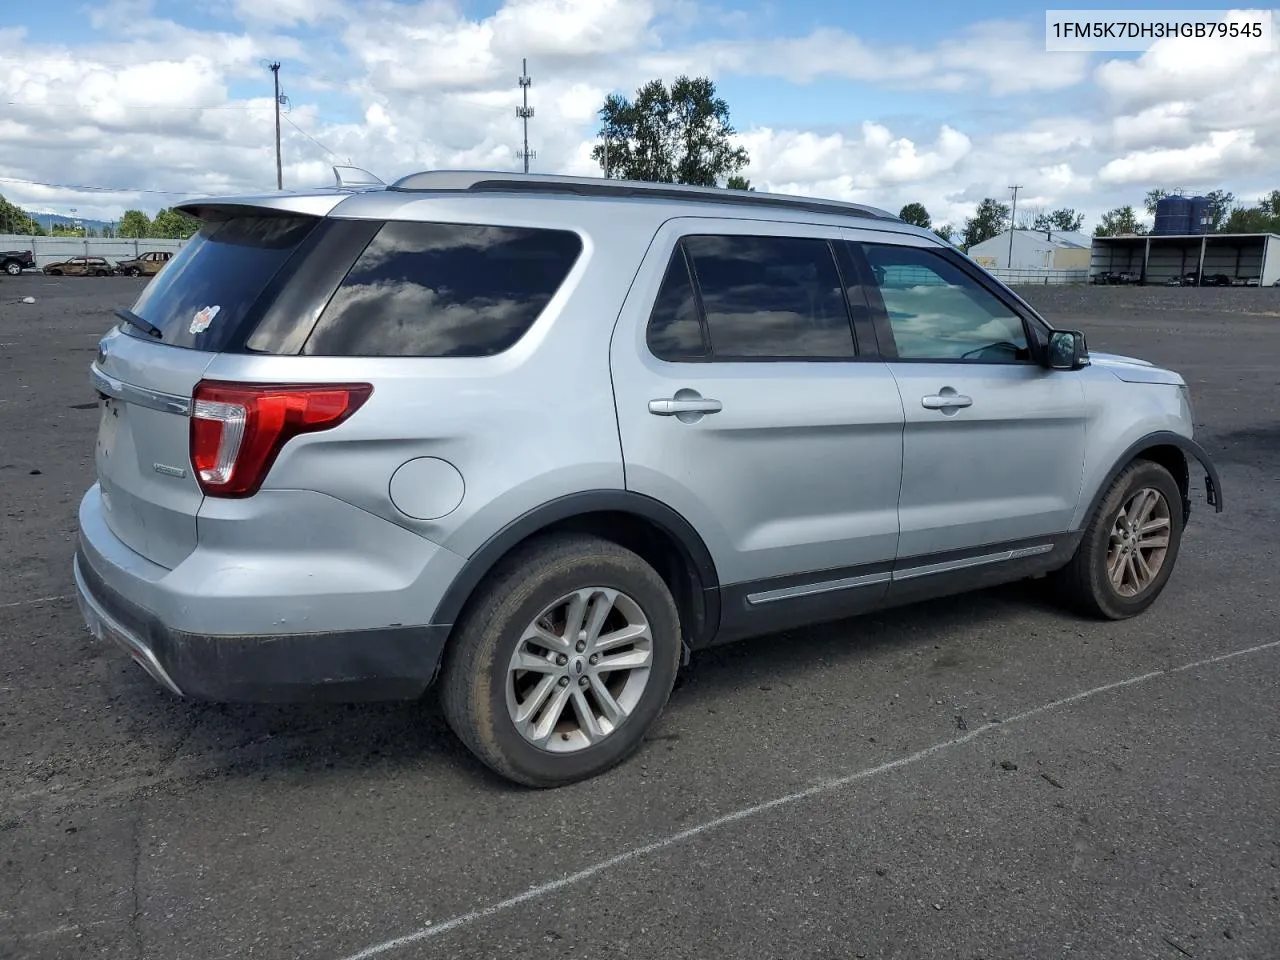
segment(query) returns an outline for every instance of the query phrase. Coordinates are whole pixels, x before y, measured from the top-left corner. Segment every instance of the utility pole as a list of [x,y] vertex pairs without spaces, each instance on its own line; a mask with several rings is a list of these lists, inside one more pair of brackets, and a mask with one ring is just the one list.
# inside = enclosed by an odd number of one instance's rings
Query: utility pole
[[280,122],[280,105],[281,99],[280,95],[279,72],[281,64],[277,62],[271,62],[268,67],[273,72],[274,84],[275,122],[275,142],[277,177],[277,189],[282,190],[281,127]]
[[523,120],[523,150],[517,155],[523,159],[524,173],[529,173],[529,160],[536,158],[536,152],[529,150],[528,137],[528,120],[534,116],[535,110],[528,105],[528,90],[531,84],[531,79],[527,74],[527,59],[522,59],[522,75],[517,79],[522,91],[523,105],[516,108],[516,115]]
[[1009,249],[1007,263],[1007,269],[1012,269],[1012,258],[1014,233],[1016,222],[1016,210],[1017,194],[1022,185],[1012,185],[1010,188],[1012,192],[1012,208],[1010,220],[1010,228]]

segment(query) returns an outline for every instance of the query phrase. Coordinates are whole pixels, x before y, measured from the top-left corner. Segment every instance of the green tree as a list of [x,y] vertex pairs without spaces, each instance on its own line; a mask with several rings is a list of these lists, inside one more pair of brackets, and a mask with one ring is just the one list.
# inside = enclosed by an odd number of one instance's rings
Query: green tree
[[45,230],[33,216],[23,209],[11,203],[0,195],[0,233],[28,235],[45,235]]
[[966,251],[975,245],[998,235],[1008,227],[1010,216],[1010,206],[991,198],[984,198],[979,205],[973,217],[967,218],[964,224],[962,245]]
[[729,189],[733,189],[749,191],[754,191],[755,189],[751,184],[750,180],[739,175],[733,175],[728,178],[726,186]]
[[927,229],[931,228],[931,220],[928,212],[922,203],[910,202],[902,207],[899,214],[900,219],[907,223]]
[[150,226],[149,236],[155,238],[186,239],[196,232],[199,226],[198,221],[187,215],[171,208],[166,208],[159,211],[156,215]]
[[1138,221],[1136,213],[1131,205],[1126,205],[1112,210],[1103,214],[1101,223],[1095,228],[1094,235],[1101,237],[1128,234],[1142,234],[1146,232],[1145,227]]
[[949,224],[945,224],[933,228],[934,234],[949,243],[955,244],[955,228]]
[[1145,194],[1144,204],[1146,211],[1149,215],[1154,215],[1156,211],[1156,207],[1158,202],[1166,197],[1171,195],[1166,189],[1157,187],[1150,190]]
[[1041,214],[1035,218],[1033,228],[1038,231],[1047,231],[1074,232],[1079,231],[1083,225],[1085,216],[1071,208],[1059,208],[1047,214]]
[[1237,206],[1231,212],[1223,223],[1220,232],[1231,233],[1261,233],[1276,232],[1280,227],[1280,219],[1261,206],[1249,208]]
[[1261,199],[1258,206],[1263,210],[1273,216],[1280,217],[1280,190],[1273,190],[1268,195]]
[[679,76],[669,88],[660,80],[652,80],[637,90],[634,102],[614,93],[607,97],[599,113],[601,120],[599,135],[603,142],[594,147],[591,154],[608,176],[643,181],[713,186],[742,170],[750,160],[745,148],[733,145],[731,138],[736,132],[730,123],[728,103],[716,96],[714,85],[710,79]]
[[120,219],[117,233],[121,238],[141,239],[150,236],[151,226],[151,219],[142,211],[130,209],[124,212]]

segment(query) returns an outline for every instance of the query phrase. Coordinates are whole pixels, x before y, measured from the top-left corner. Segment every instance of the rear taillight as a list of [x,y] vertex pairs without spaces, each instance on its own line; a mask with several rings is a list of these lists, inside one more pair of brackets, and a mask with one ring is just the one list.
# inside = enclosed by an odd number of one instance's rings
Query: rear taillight
[[373,392],[370,384],[320,384],[306,385],[254,384],[201,381],[195,388],[190,430],[190,457],[197,480],[206,495],[224,497],[248,497],[257,492],[282,447],[295,435],[331,429],[351,416]]

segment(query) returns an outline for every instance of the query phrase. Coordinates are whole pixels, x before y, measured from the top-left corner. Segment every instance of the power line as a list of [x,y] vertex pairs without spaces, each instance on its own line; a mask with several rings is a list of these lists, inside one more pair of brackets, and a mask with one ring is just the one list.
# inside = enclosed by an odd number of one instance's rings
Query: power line
[[285,113],[283,119],[314,144],[319,147],[336,160],[342,163],[342,158],[310,134],[296,123]]
[[[264,105],[246,104],[186,105],[167,105],[142,102],[140,103],[131,102],[127,106],[144,108],[148,110],[177,110],[181,111],[226,110],[251,110],[262,109]],[[71,108],[92,106],[83,102],[63,101],[30,101],[6,100],[1,102],[7,105],[30,107],[54,107]]]
[[61,184],[10,177],[0,177],[0,182],[17,183],[27,185],[84,192],[152,194],[170,196],[195,196],[199,191],[168,191],[142,188],[126,187],[111,187]]

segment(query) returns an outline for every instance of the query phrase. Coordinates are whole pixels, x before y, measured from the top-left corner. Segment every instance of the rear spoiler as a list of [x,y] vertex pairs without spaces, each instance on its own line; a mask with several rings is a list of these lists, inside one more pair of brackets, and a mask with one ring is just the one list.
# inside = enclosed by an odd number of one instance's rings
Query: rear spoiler
[[173,208],[202,221],[226,219],[233,216],[255,215],[260,216],[282,215],[325,216],[350,194],[386,189],[386,184],[373,174],[361,168],[349,166],[333,166],[335,182],[333,186],[294,191],[280,191],[263,194],[214,197],[186,200]]

